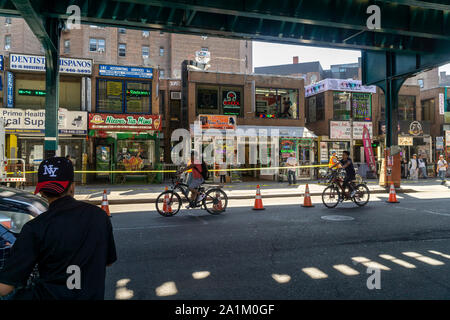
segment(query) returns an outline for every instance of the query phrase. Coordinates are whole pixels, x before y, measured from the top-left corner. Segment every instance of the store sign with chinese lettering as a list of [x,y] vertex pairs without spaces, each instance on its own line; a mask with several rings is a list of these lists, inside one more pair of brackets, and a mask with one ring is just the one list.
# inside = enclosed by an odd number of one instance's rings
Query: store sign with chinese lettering
[[161,115],[142,115],[120,114],[107,114],[89,113],[89,129],[106,130],[133,131],[161,131]]
[[225,115],[238,115],[240,114],[241,106],[241,99],[240,92],[238,91],[232,91],[224,90],[222,94],[222,100],[223,110]]
[[[0,111],[0,116],[3,117],[7,125],[5,131],[9,133],[45,133],[45,110],[40,110],[1,108]],[[58,130],[60,134],[76,134],[83,135],[87,134],[87,112],[77,111],[69,111],[61,108],[58,113]]]
[[445,97],[443,93],[440,93],[439,96],[439,115],[444,115],[445,111]]
[[131,78],[152,79],[153,77],[153,69],[151,68],[136,67],[132,67],[113,65],[99,65],[99,76],[126,77]]
[[[45,60],[45,56],[40,56],[17,54],[10,54],[9,60],[10,60],[10,70],[31,71],[46,71]],[[59,64],[59,73],[78,74],[84,74],[88,75],[92,74],[92,60],[88,59],[80,59],[60,57]]]
[[331,79],[326,79],[314,84],[305,87],[305,97],[306,97],[322,92],[331,90],[336,91],[357,92],[376,93],[376,86],[364,86],[360,80],[353,80]]
[[236,116],[234,115],[229,116],[225,115],[199,115],[199,119],[200,123],[202,129],[236,129]]
[[[340,139],[351,140],[351,128],[350,121],[330,121],[330,139]],[[370,136],[373,136],[373,127],[371,122],[353,122],[353,139],[362,139],[364,126],[367,126],[368,130],[369,130]]]

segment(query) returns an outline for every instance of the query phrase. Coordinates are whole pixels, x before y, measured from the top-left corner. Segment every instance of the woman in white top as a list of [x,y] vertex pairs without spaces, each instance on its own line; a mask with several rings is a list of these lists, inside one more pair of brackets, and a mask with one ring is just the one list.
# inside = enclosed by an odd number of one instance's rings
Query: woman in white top
[[445,177],[446,179],[446,174],[448,166],[447,161],[445,160],[443,155],[439,155],[439,160],[437,164],[437,172],[439,177],[442,181],[441,184],[445,184],[446,182]]

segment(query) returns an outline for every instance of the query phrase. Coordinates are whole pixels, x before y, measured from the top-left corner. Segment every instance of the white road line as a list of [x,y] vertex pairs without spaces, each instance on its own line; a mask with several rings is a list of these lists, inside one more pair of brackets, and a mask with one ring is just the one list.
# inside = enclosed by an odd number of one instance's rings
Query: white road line
[[178,224],[180,225],[155,225],[139,227],[125,227],[113,228],[113,231],[130,230],[138,230],[149,229],[160,228],[179,227],[186,226],[188,225],[184,225]]
[[429,210],[424,210],[424,212],[425,212],[438,215],[446,216],[450,216],[450,214],[442,213]]

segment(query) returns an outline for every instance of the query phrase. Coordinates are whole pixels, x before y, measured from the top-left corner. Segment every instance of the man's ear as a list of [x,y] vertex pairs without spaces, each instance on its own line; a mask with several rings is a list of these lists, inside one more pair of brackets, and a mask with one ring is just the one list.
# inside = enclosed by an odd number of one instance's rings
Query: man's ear
[[75,193],[75,182],[71,182],[71,184],[68,191],[69,192],[67,193],[73,197]]

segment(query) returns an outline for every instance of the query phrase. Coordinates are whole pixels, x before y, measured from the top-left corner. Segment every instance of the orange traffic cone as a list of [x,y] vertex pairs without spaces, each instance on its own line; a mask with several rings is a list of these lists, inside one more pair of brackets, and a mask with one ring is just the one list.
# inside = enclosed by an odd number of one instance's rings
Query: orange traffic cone
[[101,207],[101,209],[105,211],[107,215],[111,218],[111,216],[109,208],[109,204],[107,198],[107,194],[106,190],[104,190],[102,202]]
[[[170,204],[169,195],[167,192],[164,197],[163,212],[168,213],[172,213],[172,209]],[[168,191],[168,187],[166,185],[165,190],[166,191]]]
[[396,197],[396,194],[394,184],[392,183],[390,188],[389,197],[388,201],[385,202],[392,203],[399,203],[399,202]]
[[310,198],[309,188],[308,184],[306,184],[304,200],[304,205],[303,203],[302,207],[314,207],[314,205],[312,205],[311,196]]
[[216,192],[216,198],[218,201],[218,203],[213,205],[213,208],[218,211],[222,211],[223,210],[223,206],[222,201],[220,195],[220,193],[218,192]]
[[258,185],[257,185],[255,201],[254,205],[253,210],[264,210],[265,208],[263,206],[260,190],[260,186]]

